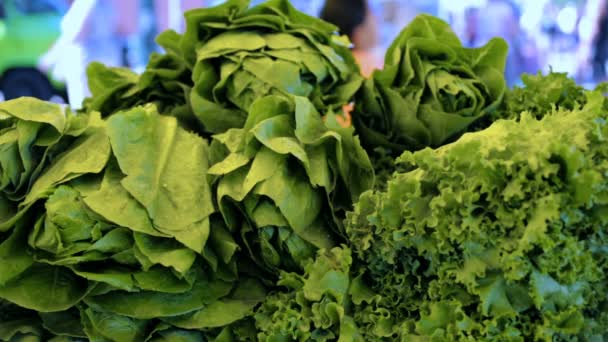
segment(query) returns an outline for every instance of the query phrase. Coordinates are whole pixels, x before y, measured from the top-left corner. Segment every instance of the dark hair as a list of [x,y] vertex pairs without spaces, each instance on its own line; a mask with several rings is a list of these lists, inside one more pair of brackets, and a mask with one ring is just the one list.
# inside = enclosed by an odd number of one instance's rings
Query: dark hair
[[366,0],[326,0],[320,15],[320,18],[337,26],[342,34],[346,34],[352,40],[355,29],[364,23],[367,15],[367,5]]

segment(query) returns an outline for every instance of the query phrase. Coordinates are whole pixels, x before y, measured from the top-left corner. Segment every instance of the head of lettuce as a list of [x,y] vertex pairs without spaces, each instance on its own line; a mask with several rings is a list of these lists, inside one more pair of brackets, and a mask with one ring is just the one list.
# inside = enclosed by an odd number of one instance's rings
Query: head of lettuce
[[183,35],[170,31],[163,32],[156,40],[167,52],[153,55],[144,73],[139,76],[127,70],[107,67],[97,63],[90,66],[88,74],[92,97],[87,100],[87,109],[101,111],[103,116],[136,105],[153,102],[164,112],[179,117],[181,122],[193,120],[202,125],[202,132],[217,134],[233,128],[243,128],[251,105],[257,99],[267,96],[300,96],[309,98],[319,112],[337,111],[351,100],[363,81],[349,47],[351,43],[344,37],[336,34],[337,27],[298,11],[286,0],[271,0],[250,8],[248,0],[230,0],[219,6],[195,9],[185,13],[186,29]]
[[456,137],[485,114],[494,110],[499,106],[506,90],[504,71],[508,47],[502,39],[492,39],[485,46],[478,48],[465,48],[447,23],[428,15],[419,15],[400,34],[387,51],[384,69],[376,72],[365,84],[359,93],[354,117],[354,123],[366,148],[371,149],[379,147],[388,148],[397,155],[406,150],[417,150],[428,146],[437,147]]

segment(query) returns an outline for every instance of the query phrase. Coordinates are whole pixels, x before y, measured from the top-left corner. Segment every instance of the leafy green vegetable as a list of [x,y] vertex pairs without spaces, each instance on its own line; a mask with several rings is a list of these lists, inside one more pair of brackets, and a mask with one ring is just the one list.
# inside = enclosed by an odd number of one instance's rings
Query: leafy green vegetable
[[301,341],[325,341],[329,340],[350,341],[364,341],[349,311],[351,302],[349,293],[350,283],[349,273],[352,261],[350,249],[341,247],[336,247],[330,250],[319,250],[316,260],[307,264],[305,274],[301,276],[295,273],[282,272],[278,285],[288,288],[290,292],[277,292],[269,294],[255,315],[258,341],[282,341],[286,340]]
[[369,341],[396,335],[405,340],[602,340],[607,338],[608,324],[606,309],[608,253],[605,176],[608,172],[606,140],[608,111],[604,108],[605,98],[598,92],[588,93],[585,107],[579,110],[559,110],[538,120],[525,113],[519,121],[498,121],[484,131],[466,134],[454,143],[435,150],[427,149],[415,153],[405,152],[398,161],[413,167],[412,171],[394,174],[385,192],[365,192],[353,212],[349,214],[346,227],[355,253],[361,261],[359,282],[367,294],[354,302],[359,306],[354,316]]
[[[135,106],[148,104],[152,103],[156,105],[160,112],[179,118],[182,124],[193,129],[202,129],[193,114],[189,102],[189,96],[193,83],[191,79],[191,71],[180,56],[170,50],[165,54],[152,53],[145,70],[140,76],[128,69],[117,67],[109,67],[97,62],[93,62],[88,66],[87,71],[89,86],[92,96],[84,101],[85,111],[99,111],[105,116],[121,110],[129,109]],[[165,47],[161,38],[171,34],[167,32],[160,35],[158,41]],[[171,36],[171,40],[180,39]]]
[[0,298],[0,341],[41,341],[44,331],[40,319],[36,314],[37,313],[22,308],[12,303],[6,301]]
[[221,133],[231,128],[241,128],[246,120],[249,108],[255,100],[268,95],[288,97],[292,95],[307,97],[323,115],[330,110],[337,111],[350,101],[363,81],[349,48],[347,39],[334,34],[337,28],[330,24],[296,11],[287,0],[272,0],[249,9],[249,1],[230,0],[217,7],[196,9],[186,13],[186,31],[182,36],[172,31],[162,32],[157,41],[167,50],[166,54],[153,54],[143,74],[139,76],[125,69],[106,67],[95,62],[89,68],[88,73],[92,97],[86,101],[86,110],[99,110],[104,115],[145,103],[156,103],[162,112],[178,117],[189,126],[213,133]]
[[337,29],[332,25],[297,11],[285,0],[271,0],[248,10],[249,1],[231,0],[220,6],[210,9],[198,9],[186,13],[186,30],[180,42],[180,47],[187,64],[193,68],[192,75],[194,87],[190,97],[194,113],[210,132],[219,133],[231,128],[240,128],[245,122],[249,108],[255,100],[267,95],[294,95],[308,97],[318,110],[324,113],[330,109],[337,110],[350,101],[362,81],[353,57],[344,38],[333,35]]
[[0,222],[6,221],[15,213],[17,204],[25,198],[33,184],[41,173],[61,151],[67,145],[72,143],[83,131],[88,119],[94,120],[95,116],[74,117],[70,112],[65,113],[60,106],[31,98],[21,98],[16,100],[0,103],[0,157]]
[[[589,93],[562,74],[524,76],[524,87],[506,90],[503,72],[508,47],[499,38],[478,49],[465,49],[446,23],[425,14],[418,17],[399,36],[388,51],[385,68],[363,83],[346,39],[332,25],[298,12],[285,0],[271,0],[250,9],[248,0],[228,0],[220,6],[186,12],[186,33],[166,31],[156,39],[166,52],[152,55],[143,74],[93,63],[88,70],[91,95],[77,114],[56,105],[26,97],[0,104],[0,341],[168,341],[341,341],[608,341],[608,199],[606,181],[608,170],[606,84]],[[356,99],[352,128],[340,115],[353,105]]]
[[260,265],[269,271],[301,269],[307,259],[313,257],[317,248],[331,248],[336,242],[335,233],[341,233],[338,218],[341,210],[349,208],[361,192],[371,187],[373,180],[373,169],[351,129],[341,128],[331,117],[325,122],[308,99],[296,96],[292,101],[280,96],[269,96],[258,100],[252,105],[244,128],[231,130],[215,136],[213,149],[225,152],[225,158],[210,167],[210,174],[217,175],[217,198],[221,212],[231,231],[239,232],[253,259]]
[[495,112],[506,114],[508,119],[517,118],[521,113],[525,111],[529,113],[534,117],[539,118],[555,109],[574,110],[586,103],[585,91],[583,87],[578,85],[564,73],[559,73],[551,72],[544,76],[540,72],[536,75],[530,75],[526,74],[522,75],[522,80],[525,87],[517,87],[507,92],[505,99],[505,110]]
[[375,72],[372,78],[366,80],[358,95],[353,120],[365,148],[370,152],[379,147],[389,149],[393,155],[398,155],[405,150],[418,150],[428,146],[437,147],[457,137],[476,121],[497,109],[503,98],[506,88],[504,73],[507,51],[507,44],[502,39],[492,39],[483,47],[474,49],[464,48],[447,23],[428,15],[423,14],[415,18],[400,34],[387,51],[383,70]]
[[[216,321],[228,325],[251,313],[252,308],[263,299],[266,290],[251,276],[238,282],[260,290],[250,297],[239,296],[236,280],[238,271],[236,254],[239,248],[231,235],[226,233],[223,224],[212,218],[214,211],[211,188],[208,179],[208,146],[205,140],[179,127],[176,118],[158,114],[154,105],[135,108],[115,114],[104,122],[95,114],[67,118],[81,125],[75,130],[62,111],[33,99],[21,99],[7,102],[2,107],[11,109],[11,128],[2,137],[11,136],[14,141],[22,141],[32,133],[14,128],[29,124],[21,110],[39,110],[47,122],[63,122],[66,128],[50,130],[50,139],[36,145],[53,151],[53,155],[14,206],[14,214],[0,225],[0,299],[41,314],[42,326],[34,321],[28,324],[17,315],[0,327],[0,340],[11,340],[17,336],[45,336],[46,332],[69,338],[87,337],[92,340],[108,341],[140,341],[147,338],[159,319],[174,320],[176,326],[188,326],[186,315],[227,305],[241,311],[217,315]],[[28,139],[44,139],[43,132]],[[25,164],[6,164],[12,167],[21,167]]]

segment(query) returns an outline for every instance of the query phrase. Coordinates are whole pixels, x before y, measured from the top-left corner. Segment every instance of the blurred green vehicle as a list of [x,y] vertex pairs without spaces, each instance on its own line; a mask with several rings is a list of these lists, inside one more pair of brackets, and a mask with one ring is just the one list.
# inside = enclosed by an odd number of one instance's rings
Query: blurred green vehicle
[[54,95],[64,95],[64,86],[59,82],[37,68],[38,61],[49,49],[59,37],[61,32],[61,21],[67,6],[65,0],[0,0],[0,89],[6,100],[24,96],[31,96],[46,100],[50,99]]

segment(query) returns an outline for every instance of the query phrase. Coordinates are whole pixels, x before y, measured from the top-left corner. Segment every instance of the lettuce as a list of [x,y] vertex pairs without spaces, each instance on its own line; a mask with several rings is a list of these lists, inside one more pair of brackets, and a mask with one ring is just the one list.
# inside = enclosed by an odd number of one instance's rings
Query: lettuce
[[140,76],[127,68],[109,67],[97,62],[91,63],[87,69],[87,75],[88,83],[92,96],[84,101],[84,112],[98,111],[105,116],[140,105],[153,104],[158,108],[159,112],[176,117],[184,127],[197,131],[202,131],[202,127],[192,112],[189,100],[189,95],[193,84],[192,79],[192,73],[179,53],[166,44],[174,44],[179,38],[176,33],[167,30],[156,39],[168,51],[163,54],[155,53],[151,55],[145,70]]
[[337,28],[330,24],[297,11],[287,0],[271,0],[250,9],[248,0],[230,0],[217,7],[196,9],[186,13],[186,31],[182,36],[172,31],[163,32],[157,40],[166,50],[166,54],[153,54],[142,76],[124,69],[106,67],[95,62],[89,67],[88,76],[92,97],[86,100],[86,111],[98,110],[105,116],[120,110],[147,103],[155,103],[162,112],[178,117],[188,125],[206,133],[221,133],[231,128],[242,128],[246,120],[249,108],[255,100],[268,95],[288,97],[292,95],[308,97],[320,113],[339,110],[352,99],[362,81],[347,39],[334,34]]
[[514,119],[518,120],[522,113],[525,112],[534,117],[539,119],[556,109],[569,110],[573,110],[578,109],[586,104],[586,90],[572,79],[568,77],[566,73],[559,73],[551,71],[544,75],[540,72],[535,75],[526,74],[522,75],[523,87],[516,86],[506,92],[504,101],[500,109],[491,113],[484,121],[485,127],[499,119]]
[[419,15],[402,31],[387,51],[384,69],[376,72],[364,84],[357,96],[353,122],[359,133],[364,147],[370,152],[379,147],[387,149],[397,156],[405,150],[418,150],[428,146],[437,147],[456,138],[475,122],[498,108],[506,90],[504,71],[507,53],[507,45],[502,39],[492,39],[483,47],[474,49],[464,48],[447,23],[428,15]]
[[336,247],[330,250],[320,250],[314,262],[309,262],[306,266],[306,271],[303,276],[293,273],[282,272],[277,285],[291,290],[287,292],[276,292],[269,294],[255,314],[255,324],[258,332],[257,341],[281,341],[285,340],[298,341],[364,341],[362,336],[351,315],[351,297],[348,291],[351,285],[350,270],[352,259],[350,249],[343,247]]
[[351,128],[341,128],[332,114],[325,122],[312,104],[307,98],[295,97],[291,101],[281,96],[268,96],[258,100],[252,105],[244,128],[231,129],[224,133],[213,136],[212,149],[220,160],[211,166],[209,173],[216,176],[218,205],[225,221],[232,232],[239,235],[256,263],[271,273],[281,270],[301,270],[307,259],[313,258],[318,248],[330,248],[336,245],[342,232],[340,215],[343,211],[350,208],[359,195],[373,185],[373,169]]
[[368,341],[396,335],[405,340],[553,340],[557,339],[600,340],[607,338],[607,271],[606,206],[607,202],[605,178],[608,173],[606,140],[608,114],[601,92],[588,93],[585,108],[572,110],[559,110],[538,120],[525,113],[519,122],[503,120],[480,132],[466,134],[454,143],[435,150],[427,149],[414,153],[406,152],[397,160],[413,170],[393,175],[385,192],[364,192],[354,211],[348,215],[346,227],[354,253],[363,263],[359,269],[361,286],[370,292],[360,300],[355,320],[366,333]]
[[[27,98],[0,103],[0,341],[340,341],[489,341],[570,340],[599,341],[608,339],[608,264],[607,127],[608,109],[602,89],[589,93],[562,74],[524,76],[524,87],[506,91],[503,74],[506,45],[498,38],[478,49],[465,49],[444,22],[422,14],[400,34],[387,55],[385,68],[363,84],[346,40],[336,34],[336,27],[296,11],[286,0],[272,0],[251,9],[247,0],[229,0],[219,7],[188,11],[186,33],[166,31],[157,38],[166,52],[152,55],[143,74],[93,63],[88,70],[92,95],[77,114],[55,104]],[[341,114],[356,93],[353,127],[345,127]]]
[[82,134],[90,116],[75,117],[71,112],[64,113],[60,106],[31,98],[21,98],[13,101],[0,103],[0,211],[0,222],[6,220],[17,211],[17,206],[26,196],[34,183],[43,171],[63,150],[65,146],[70,144]]
[[540,72],[536,75],[530,75],[526,74],[522,75],[522,80],[525,87],[516,87],[508,92],[505,98],[505,105],[506,109],[497,113],[507,114],[507,119],[514,118],[513,115],[519,115],[525,111],[537,118],[555,109],[574,110],[586,103],[585,91],[583,87],[578,85],[564,73],[549,72],[547,75],[542,75]]
[[[258,280],[238,272],[239,265],[248,258],[237,258],[239,248],[220,220],[215,217],[211,186],[207,178],[209,152],[205,140],[179,127],[175,118],[158,114],[155,106],[138,107],[115,114],[106,121],[101,120],[98,113],[70,118],[57,106],[30,99],[20,99],[1,104],[13,121],[2,136],[8,146],[23,141],[19,162],[7,163],[1,175],[14,174],[24,176],[10,185],[25,183],[27,191],[13,208],[15,212],[0,225],[0,304],[16,312],[0,324],[0,339],[9,340],[18,335],[46,336],[50,333],[77,338],[85,336],[93,340],[142,341],[148,336],[150,327],[161,321],[178,328],[212,328],[238,321],[252,312],[254,306],[264,298],[266,290]],[[19,188],[6,186],[3,196],[11,201]],[[34,123],[28,116],[36,113],[50,125]],[[2,150],[6,160],[15,155],[14,147]],[[213,321],[200,319],[210,312],[217,312]],[[40,319],[23,321],[34,312],[40,313]],[[37,178],[27,172],[40,166],[41,170]],[[36,156],[39,164],[25,162],[30,155]],[[66,138],[58,132],[75,135],[78,126],[79,136]],[[51,160],[44,160],[45,151],[53,151]],[[39,130],[23,130],[28,125]]]

